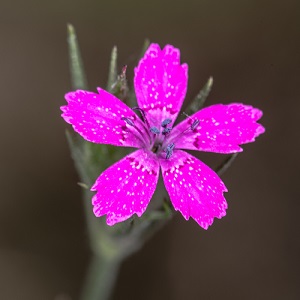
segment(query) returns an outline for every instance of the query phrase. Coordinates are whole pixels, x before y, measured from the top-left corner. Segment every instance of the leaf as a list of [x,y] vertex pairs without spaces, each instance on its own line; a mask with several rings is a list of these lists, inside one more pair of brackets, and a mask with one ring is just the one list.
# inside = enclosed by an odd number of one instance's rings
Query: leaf
[[128,86],[126,75],[127,65],[123,66],[121,73],[117,76],[117,80],[112,84],[111,89],[111,93],[117,97],[118,99],[123,100],[126,104],[126,102],[128,98],[129,87]]
[[69,56],[70,69],[72,86],[73,89],[88,89],[88,87],[83,65],[80,53],[79,45],[77,39],[76,33],[74,27],[70,24],[67,25],[68,34]]
[[187,110],[187,114],[191,115],[192,114],[193,114],[202,108],[211,90],[213,83],[213,79],[214,78],[210,77],[207,82],[194,99],[191,103]]
[[150,40],[146,38],[144,41],[144,42],[141,53],[140,54],[139,59],[141,59],[144,55],[147,49],[149,48],[150,44]]
[[111,57],[109,71],[107,87],[107,91],[112,92],[113,88],[113,84],[117,81],[117,48],[118,47],[114,46],[111,53]]
[[77,184],[79,184],[77,185],[84,189],[89,190],[89,186],[86,184],[82,182],[78,182]]
[[216,173],[220,176],[227,171],[227,169],[231,166],[233,162],[236,158],[238,154],[239,153],[235,153],[233,154],[232,154],[225,159],[215,170]]

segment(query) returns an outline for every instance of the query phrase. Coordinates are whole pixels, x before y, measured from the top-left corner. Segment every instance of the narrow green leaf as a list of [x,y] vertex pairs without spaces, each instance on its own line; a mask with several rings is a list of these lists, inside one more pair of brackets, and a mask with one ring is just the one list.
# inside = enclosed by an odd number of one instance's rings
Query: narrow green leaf
[[108,80],[107,87],[107,89],[110,93],[113,89],[113,86],[114,84],[117,80],[117,48],[118,47],[114,46],[111,53],[111,57],[110,64]]
[[195,98],[191,103],[187,110],[187,114],[192,114],[196,112],[203,107],[204,104],[211,90],[213,83],[213,79],[214,78],[210,77],[207,82],[197,95]]
[[84,189],[89,190],[89,186],[86,184],[82,182],[78,182],[77,184],[79,184],[77,185]]
[[117,76],[117,80],[115,81],[111,87],[111,93],[112,93],[118,98],[126,102],[128,98],[129,89],[127,80],[126,75],[127,65],[123,66],[121,73]]
[[143,57],[146,51],[150,45],[150,40],[146,38],[144,41],[143,47],[141,53],[139,57],[139,59]]
[[67,25],[68,33],[69,57],[72,88],[75,89],[87,89],[88,87],[83,65],[80,53],[79,45],[77,39],[76,33],[74,27],[70,24]]
[[227,169],[231,166],[233,162],[236,158],[238,154],[239,153],[235,153],[231,155],[224,160],[215,170],[216,173],[220,176],[224,173],[225,173]]
[[[130,85],[127,99],[126,104],[131,107],[133,107],[137,105],[137,101],[136,96],[134,91],[134,87],[131,85]],[[144,55],[146,51],[149,47],[150,43],[150,40],[149,39],[145,39],[143,44],[142,49],[139,54],[134,56],[138,59],[135,61],[135,65],[137,66],[140,60]]]

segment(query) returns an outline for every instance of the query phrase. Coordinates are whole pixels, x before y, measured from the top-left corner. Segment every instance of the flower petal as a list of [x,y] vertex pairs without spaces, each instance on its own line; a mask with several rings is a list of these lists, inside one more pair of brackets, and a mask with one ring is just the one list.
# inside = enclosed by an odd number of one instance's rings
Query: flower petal
[[136,122],[140,125],[141,121],[131,109],[113,95],[99,88],[98,90],[99,94],[91,92],[80,90],[66,94],[65,98],[69,104],[60,108],[63,112],[62,116],[66,122],[70,123],[76,132],[77,132],[87,140],[91,142],[105,144],[110,144],[118,146],[136,147],[138,148],[143,144],[139,138],[139,136],[121,117],[126,117]]
[[[170,137],[176,145],[177,148],[222,153],[230,153],[241,152],[242,148],[238,145],[253,142],[258,135],[262,134],[265,130],[263,126],[256,122],[262,115],[262,111],[256,108],[238,103],[232,103],[234,104],[224,105],[220,104],[211,106],[203,109],[193,115],[182,122],[174,128]],[[191,125],[198,120],[199,123],[194,130],[191,129]]]
[[135,68],[135,75],[134,82],[136,95],[139,107],[146,111],[150,116],[150,124],[154,126],[159,126],[163,120],[168,118],[174,121],[181,107],[187,90],[188,68],[187,64],[180,65],[180,50],[170,45],[166,45],[162,51],[158,44],[151,44],[143,57],[140,61],[138,67]]
[[159,164],[155,155],[151,152],[147,152],[143,150],[137,150],[136,152],[132,153],[110,167],[99,176],[91,190],[93,191],[97,191],[97,195],[93,196],[92,203],[94,206],[94,214],[98,217],[105,215],[107,215],[107,224],[110,225],[123,221],[129,218],[135,213],[140,217],[146,209],[151,199],[156,187],[159,175]]
[[206,229],[212,224],[215,217],[219,218],[219,219],[226,215],[227,203],[223,195],[227,190],[224,184],[215,172],[196,158],[185,152],[180,150],[175,150],[170,158],[171,159],[163,159],[160,161],[162,169],[163,178],[165,186],[170,196],[170,198],[175,210],[179,210],[186,220],[188,220],[190,216],[202,227]]

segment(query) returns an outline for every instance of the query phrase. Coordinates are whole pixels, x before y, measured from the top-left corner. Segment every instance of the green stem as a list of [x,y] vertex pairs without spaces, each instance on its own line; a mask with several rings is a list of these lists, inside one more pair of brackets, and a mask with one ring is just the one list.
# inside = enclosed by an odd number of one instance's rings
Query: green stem
[[80,300],[106,300],[110,298],[117,278],[122,260],[117,249],[115,249],[113,244],[109,240],[107,234],[101,230],[102,227],[99,221],[94,215],[91,208],[91,199],[92,193],[88,190],[84,190],[83,193],[84,204],[87,226],[92,254],[91,260],[86,274],[81,296]]
[[107,300],[111,297],[113,290],[118,274],[120,267],[121,261],[117,259],[103,255],[93,255],[90,264],[85,281],[84,287],[81,296],[80,300]]
[[[89,187],[91,187],[96,178],[102,171],[119,158],[126,154],[127,150],[115,150],[107,146],[98,145],[90,143],[75,134],[66,133],[75,164],[80,177],[82,187],[84,188],[83,193],[83,198],[88,234],[92,256],[85,280],[80,299],[83,300],[108,300],[112,295],[122,261],[127,257],[140,249],[147,240],[172,217],[173,211],[169,205],[169,200],[163,199],[163,195],[158,193],[152,197],[152,201],[158,200],[157,204],[161,204],[158,210],[149,211],[140,218],[135,216],[125,221],[110,227],[105,224],[105,217],[97,218],[93,215],[91,200],[94,194],[89,191]],[[70,59],[70,67],[73,89],[87,89],[87,82],[82,62],[78,43],[75,31],[73,26],[68,24],[68,39]],[[128,99],[129,95],[133,95],[128,88],[126,77],[126,68],[123,68],[122,73],[117,77],[117,49],[113,48],[111,59],[110,70],[108,84],[108,90],[120,99],[129,101],[134,99],[133,96]],[[212,78],[210,78],[204,87],[197,96],[190,109],[191,113],[193,113],[203,106],[204,102],[210,91],[212,84]],[[225,171],[230,165],[235,157],[234,154],[224,162],[217,170],[220,173]],[[150,43],[146,40],[143,53]]]

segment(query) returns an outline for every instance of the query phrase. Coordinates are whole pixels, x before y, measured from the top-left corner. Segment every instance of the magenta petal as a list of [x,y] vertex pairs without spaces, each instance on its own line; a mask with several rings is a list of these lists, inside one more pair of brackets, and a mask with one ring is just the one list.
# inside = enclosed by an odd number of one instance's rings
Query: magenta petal
[[170,159],[162,159],[160,163],[161,163],[163,178],[165,186],[170,196],[171,201],[175,209],[180,211],[187,221],[191,216],[202,228],[206,229],[212,224],[215,217],[219,219],[226,215],[227,203],[223,195],[227,190],[224,184],[216,173],[198,159],[183,151],[176,149]]
[[151,199],[156,187],[159,175],[159,165],[155,155],[151,152],[146,152],[143,150],[137,150],[116,163],[103,172],[98,178],[91,190],[98,193],[93,197],[92,202],[94,206],[94,214],[98,217],[105,215],[107,215],[107,224],[110,225],[126,220],[136,213],[140,217],[146,209]]
[[[260,110],[247,105],[236,103],[225,105],[219,104],[204,108],[182,122],[173,129],[172,134],[174,136],[179,135],[175,142],[177,148],[222,153],[231,153],[243,151],[242,150],[239,145],[255,141],[256,137],[265,131],[264,127],[255,121],[261,118],[262,114]],[[193,130],[189,129],[195,120],[199,120],[199,125]],[[178,135],[179,133],[185,131],[185,134]]]
[[[158,44],[151,44],[143,57],[140,61],[138,67],[135,68],[135,75],[134,82],[136,95],[139,107],[143,109],[150,114],[154,122],[156,119],[159,123],[165,118],[175,119],[181,107],[187,90],[188,68],[186,64],[180,64],[180,50],[170,45],[166,45],[162,51]],[[163,108],[167,111],[161,117],[160,113]],[[157,126],[159,124],[152,123],[151,125]]]
[[62,116],[64,120],[72,125],[75,131],[82,135],[87,140],[91,142],[105,144],[110,144],[118,146],[136,147],[139,148],[142,144],[140,140],[133,134],[127,130],[127,126],[122,117],[126,117],[139,122],[140,121],[130,108],[114,96],[102,89],[98,89],[99,94],[91,92],[79,90],[65,95],[68,105],[60,107],[63,112]]

